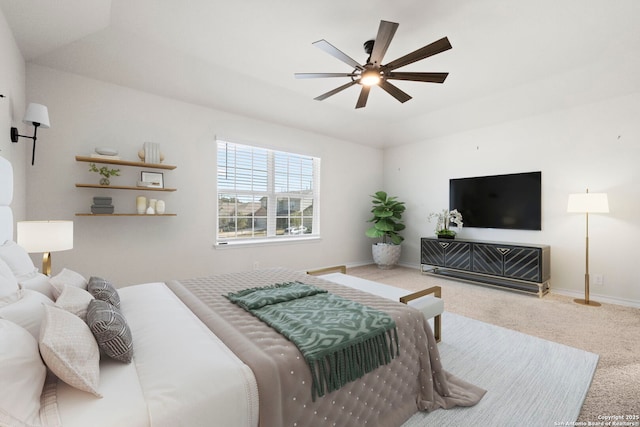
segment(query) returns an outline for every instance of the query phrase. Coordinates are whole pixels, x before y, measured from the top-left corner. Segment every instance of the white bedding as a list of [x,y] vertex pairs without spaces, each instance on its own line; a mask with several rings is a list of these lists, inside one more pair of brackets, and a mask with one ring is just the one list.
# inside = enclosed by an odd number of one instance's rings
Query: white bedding
[[258,393],[253,373],[162,283],[150,283],[118,289],[122,311],[132,331],[134,347],[134,360],[129,366],[103,357],[100,363],[100,377],[99,392],[105,397],[98,399],[90,394],[76,390],[60,381],[57,390],[58,409],[63,426],[129,426],[258,426]]

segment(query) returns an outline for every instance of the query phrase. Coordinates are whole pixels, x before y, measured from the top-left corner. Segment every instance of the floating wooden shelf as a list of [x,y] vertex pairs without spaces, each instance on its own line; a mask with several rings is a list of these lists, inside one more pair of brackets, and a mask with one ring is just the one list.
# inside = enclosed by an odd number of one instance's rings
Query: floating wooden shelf
[[127,186],[106,185],[92,184],[85,184],[75,183],[76,187],[87,188],[115,189],[122,190],[126,190],[149,191],[154,191],[173,192],[178,190],[175,188],[159,188],[149,187]]
[[92,157],[88,156],[75,156],[76,161],[95,163],[105,164],[109,164],[140,167],[146,168],[174,170],[177,166],[165,164],[156,164],[150,163],[119,160]]
[[77,213],[74,215],[79,216],[91,216],[95,217],[100,216],[132,216],[149,217],[172,216],[177,216],[177,214],[146,214],[128,213],[124,213],[104,214],[82,213]]

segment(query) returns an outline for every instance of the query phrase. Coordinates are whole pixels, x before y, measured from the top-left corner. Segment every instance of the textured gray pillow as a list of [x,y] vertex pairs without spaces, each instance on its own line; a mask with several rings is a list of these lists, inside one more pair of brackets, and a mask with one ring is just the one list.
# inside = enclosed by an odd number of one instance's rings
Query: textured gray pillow
[[93,299],[89,304],[86,317],[87,323],[97,342],[98,346],[103,353],[112,358],[125,363],[130,363],[133,355],[132,335],[126,320],[119,309],[107,302],[97,299]]
[[89,281],[87,287],[87,291],[95,298],[99,300],[105,301],[109,303],[118,308],[120,308],[120,299],[116,289],[110,282],[102,278],[92,276]]

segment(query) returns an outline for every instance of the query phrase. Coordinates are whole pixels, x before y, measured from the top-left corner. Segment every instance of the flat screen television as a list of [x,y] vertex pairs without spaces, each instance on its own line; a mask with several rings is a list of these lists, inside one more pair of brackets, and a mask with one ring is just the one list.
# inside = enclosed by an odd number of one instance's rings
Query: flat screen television
[[464,227],[533,230],[541,230],[541,171],[511,174],[464,178],[450,179],[449,206],[450,210],[457,209],[462,215]]

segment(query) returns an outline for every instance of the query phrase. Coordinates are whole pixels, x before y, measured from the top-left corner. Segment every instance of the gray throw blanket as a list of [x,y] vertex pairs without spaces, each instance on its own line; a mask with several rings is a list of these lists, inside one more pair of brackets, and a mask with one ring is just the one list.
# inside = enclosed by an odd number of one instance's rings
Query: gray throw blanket
[[229,300],[243,308],[276,330],[295,344],[301,352],[310,368],[312,376],[312,399],[333,391],[375,369],[380,366],[388,363],[399,354],[397,332],[394,320],[385,313],[330,293],[318,287],[298,282],[288,282],[267,287],[246,289],[242,291],[226,295]]

